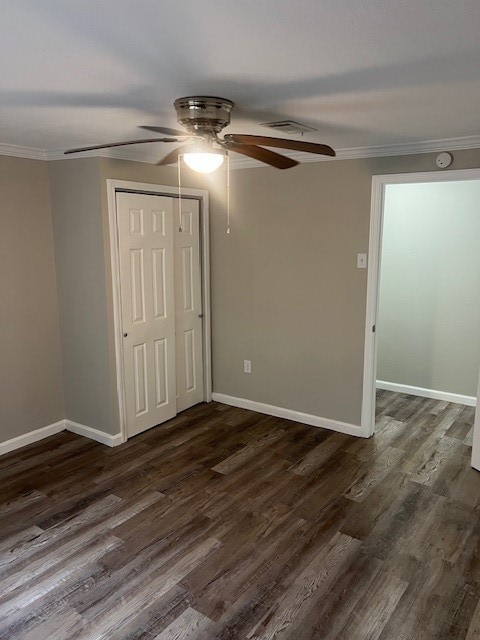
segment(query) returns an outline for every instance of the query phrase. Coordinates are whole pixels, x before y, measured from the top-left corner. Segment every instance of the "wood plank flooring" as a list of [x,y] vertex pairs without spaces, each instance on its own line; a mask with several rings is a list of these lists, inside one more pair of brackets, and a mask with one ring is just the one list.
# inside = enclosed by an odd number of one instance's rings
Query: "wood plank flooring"
[[11,640],[121,639],[192,640],[431,640],[480,639],[480,474],[470,468],[473,408],[382,391],[378,396],[378,427],[376,436],[368,441],[214,403],[200,405],[112,450],[70,433],[63,433],[0,458],[0,638]]

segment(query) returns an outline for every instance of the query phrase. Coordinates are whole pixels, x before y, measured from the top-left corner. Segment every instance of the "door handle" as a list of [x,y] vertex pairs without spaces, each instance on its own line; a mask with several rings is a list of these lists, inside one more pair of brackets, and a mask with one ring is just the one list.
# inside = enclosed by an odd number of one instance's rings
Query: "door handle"
[[204,314],[202,313],[203,314],[198,314],[199,319],[200,318],[204,318]]
[[124,334],[123,332],[123,336],[126,337],[128,336],[128,333],[125,332]]

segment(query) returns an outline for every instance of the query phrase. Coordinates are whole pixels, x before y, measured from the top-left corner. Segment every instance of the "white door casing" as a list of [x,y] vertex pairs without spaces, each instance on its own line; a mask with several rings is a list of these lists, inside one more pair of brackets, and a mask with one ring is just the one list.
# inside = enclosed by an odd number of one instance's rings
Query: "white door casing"
[[480,375],[479,377],[477,392],[477,408],[476,408],[474,425],[473,434],[472,457],[471,463],[473,468],[480,471],[480,404],[478,401],[480,398]]
[[192,199],[181,199],[182,215],[182,231],[177,223],[179,219],[178,214],[179,200],[174,201],[174,226],[175,260],[174,267],[175,289],[176,363],[177,411],[182,411],[202,401],[204,396],[203,379],[203,359],[202,328],[203,320],[200,257],[200,220],[199,201]]
[[[178,187],[173,186],[108,178],[106,182],[111,274],[111,284],[114,346],[116,391],[115,397],[118,414],[120,435],[123,443],[128,439],[126,399],[126,389],[124,365],[124,346],[121,291],[119,233],[117,215],[117,195],[124,192],[139,194],[156,195],[176,199],[178,195]],[[202,334],[203,352],[203,401],[208,402],[212,401],[211,344],[210,278],[209,195],[208,191],[200,189],[182,188],[182,199],[197,199],[200,205],[201,287],[203,318]]]
[[[369,259],[367,289],[365,335],[362,413],[362,435],[369,437],[374,434],[375,422],[376,359],[377,347],[376,332],[371,329],[376,325],[378,310],[378,297],[381,255],[381,247],[385,186],[391,184],[428,183],[464,180],[480,180],[480,169],[462,169],[400,174],[376,175],[372,177],[371,207],[369,243]],[[480,376],[479,378],[473,438],[472,458],[471,463],[474,468],[480,471],[480,401]]]
[[175,319],[174,294],[173,207],[172,198],[142,194],[117,193],[117,219],[119,239],[119,256],[123,342],[123,358],[127,433],[129,437],[176,416],[175,379]]

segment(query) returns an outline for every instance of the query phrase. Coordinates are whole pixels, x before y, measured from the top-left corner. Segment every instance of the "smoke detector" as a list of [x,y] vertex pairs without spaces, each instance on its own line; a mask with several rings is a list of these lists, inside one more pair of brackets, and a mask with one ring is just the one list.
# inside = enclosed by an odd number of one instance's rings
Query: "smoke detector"
[[279,130],[285,133],[294,134],[317,131],[317,129],[294,121],[288,120],[284,120],[282,121],[276,121],[264,123],[261,123],[260,127],[261,126],[267,127],[275,130]]

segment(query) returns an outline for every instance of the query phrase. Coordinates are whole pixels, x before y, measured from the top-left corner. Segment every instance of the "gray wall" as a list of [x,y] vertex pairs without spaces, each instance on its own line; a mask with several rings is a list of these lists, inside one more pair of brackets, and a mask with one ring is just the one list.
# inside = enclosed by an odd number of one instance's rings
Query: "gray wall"
[[381,275],[378,323],[378,360],[377,379],[386,381],[472,396],[476,395],[480,361],[480,252],[478,246],[480,235],[480,180],[448,183],[396,185],[386,187]]
[[60,328],[63,368],[65,412],[67,418],[84,425],[109,433],[114,433],[118,431],[111,399],[106,288],[105,255],[101,206],[100,163],[98,158],[89,158],[48,162],[50,180],[60,316]]
[[[349,422],[357,421],[356,408],[361,400],[361,380],[365,285],[365,271],[356,270],[356,252],[366,251],[368,243],[368,209],[362,213],[357,204],[364,194],[368,200],[369,184],[361,163],[308,163],[285,173],[271,169],[240,170],[234,173],[231,199],[234,204],[232,234],[225,235],[223,218],[219,215],[213,226],[214,391],[324,417]],[[243,359],[252,360],[252,374],[243,374]]]
[[1,156],[0,161],[0,192],[1,196],[0,219],[0,442],[4,441],[56,422],[64,417],[63,404],[58,311],[47,163],[40,161]]

